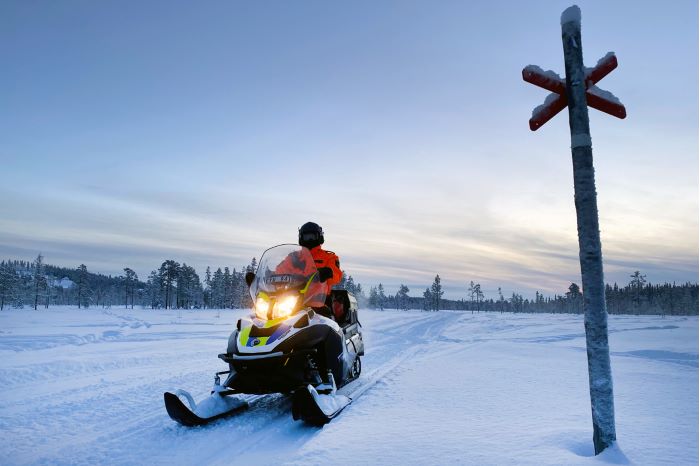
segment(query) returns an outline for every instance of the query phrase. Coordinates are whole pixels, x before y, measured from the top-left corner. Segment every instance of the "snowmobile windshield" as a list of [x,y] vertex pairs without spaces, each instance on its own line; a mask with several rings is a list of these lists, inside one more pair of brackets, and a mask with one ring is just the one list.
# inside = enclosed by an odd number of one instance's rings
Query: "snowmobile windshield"
[[[255,305],[256,315],[261,318],[266,315],[270,318],[276,318],[291,314],[297,310],[306,307],[324,306],[327,289],[325,284],[320,282],[313,257],[307,248],[292,244],[283,244],[266,250],[260,260],[256,273],[255,278],[250,287],[250,293]],[[277,308],[289,308],[284,311],[277,312]],[[283,303],[293,303],[289,306],[283,306]]]

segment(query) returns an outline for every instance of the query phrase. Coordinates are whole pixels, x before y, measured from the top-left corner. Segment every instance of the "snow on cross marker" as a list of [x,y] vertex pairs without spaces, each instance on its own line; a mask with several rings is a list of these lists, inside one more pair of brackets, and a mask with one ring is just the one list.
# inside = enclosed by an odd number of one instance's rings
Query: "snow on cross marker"
[[522,75],[524,80],[551,91],[544,104],[535,109],[529,122],[531,130],[535,131],[565,107],[569,107],[569,119],[579,246],[579,252],[584,302],[586,342],[589,374],[589,388],[593,426],[593,442],[596,455],[613,445],[616,440],[612,378],[610,363],[602,256],[588,111],[588,105],[619,118],[625,118],[626,110],[615,96],[596,87],[595,84],[617,67],[617,60],[613,52],[609,53],[591,69],[584,69],[581,36],[580,9],[574,5],[563,12],[561,17],[562,39],[565,63],[566,79],[562,80],[555,72],[545,72],[538,67],[531,65],[523,69]]
[[[529,122],[531,131],[535,131],[560,111],[567,107],[566,85],[565,81],[552,72],[545,72],[537,66],[529,65],[523,69],[522,74],[523,80],[552,92],[543,105],[535,109]],[[587,69],[585,73],[586,99],[588,106],[622,119],[626,118],[626,108],[613,96],[608,96],[606,92],[597,88],[595,84],[605,77],[618,66],[617,58],[614,53],[610,52],[598,62],[594,68]]]

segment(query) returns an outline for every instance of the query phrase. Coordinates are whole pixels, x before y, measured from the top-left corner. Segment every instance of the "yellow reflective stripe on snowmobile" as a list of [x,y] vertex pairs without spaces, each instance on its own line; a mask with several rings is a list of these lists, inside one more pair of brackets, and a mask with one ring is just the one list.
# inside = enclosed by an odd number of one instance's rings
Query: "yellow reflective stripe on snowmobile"
[[266,301],[270,301],[270,299],[268,295],[264,292],[260,291],[257,293],[257,297],[259,297],[265,300]]
[[304,294],[307,292],[314,277],[316,276],[317,272],[314,272],[307,282],[305,286],[301,291],[300,289],[300,294]]
[[265,321],[263,329],[264,328],[269,328],[277,325],[284,321],[289,317],[287,316],[288,317],[284,317],[271,320]]
[[239,336],[239,340],[241,345],[246,346],[252,326],[248,326],[244,328],[240,332]]
[[258,337],[258,342],[256,346],[261,346],[267,344],[269,337]]

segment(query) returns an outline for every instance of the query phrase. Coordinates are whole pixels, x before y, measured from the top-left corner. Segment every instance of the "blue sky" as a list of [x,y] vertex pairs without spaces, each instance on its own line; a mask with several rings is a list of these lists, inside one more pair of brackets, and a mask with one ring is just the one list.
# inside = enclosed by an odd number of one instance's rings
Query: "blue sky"
[[[326,246],[339,254],[345,271],[367,286],[382,282],[390,292],[403,282],[418,296],[439,272],[451,298],[463,297],[472,279],[493,296],[500,285],[505,293],[563,293],[571,281],[580,283],[568,123],[564,112],[533,134],[526,123],[533,108],[542,103],[548,92],[521,81],[521,69],[530,63],[564,74],[559,17],[570,1],[410,2],[99,2],[7,1],[0,4],[0,98],[3,110],[0,114],[0,256],[32,260],[41,251],[50,263],[116,274],[129,265],[143,278],[168,257],[195,266],[201,274],[206,265],[240,267],[272,244],[295,241],[298,225],[313,219],[326,230]],[[698,2],[581,1],[584,60],[589,67],[609,51],[615,51],[621,66],[598,85],[616,94],[628,108],[625,121],[590,110],[606,280],[625,284],[637,269],[654,282],[698,279]]]

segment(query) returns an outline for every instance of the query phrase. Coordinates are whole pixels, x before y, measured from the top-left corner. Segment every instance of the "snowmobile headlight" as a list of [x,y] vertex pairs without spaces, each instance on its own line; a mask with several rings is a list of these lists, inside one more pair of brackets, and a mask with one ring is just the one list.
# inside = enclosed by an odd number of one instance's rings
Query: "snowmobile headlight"
[[279,300],[273,307],[272,318],[275,319],[286,317],[292,314],[296,307],[298,300],[298,296],[288,296]]
[[261,297],[257,297],[255,304],[255,316],[263,320],[267,320],[267,316],[270,306],[269,302]]

